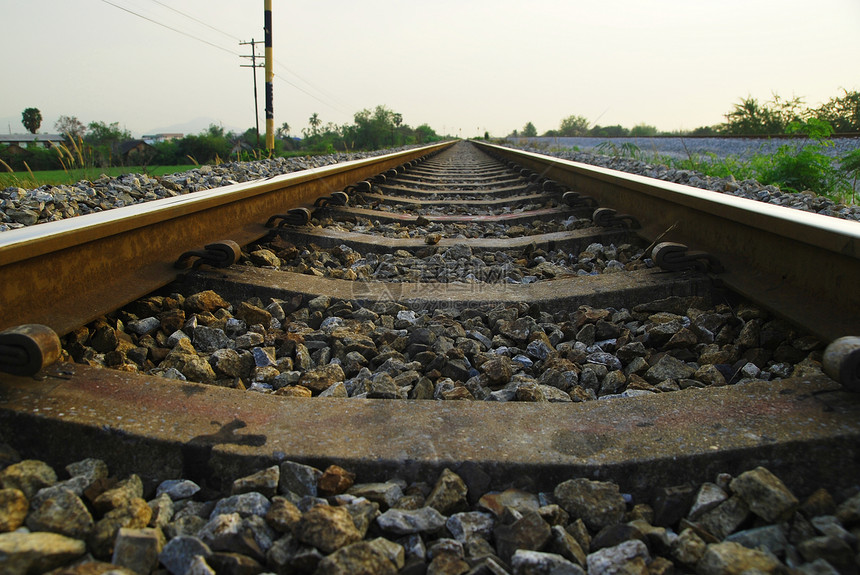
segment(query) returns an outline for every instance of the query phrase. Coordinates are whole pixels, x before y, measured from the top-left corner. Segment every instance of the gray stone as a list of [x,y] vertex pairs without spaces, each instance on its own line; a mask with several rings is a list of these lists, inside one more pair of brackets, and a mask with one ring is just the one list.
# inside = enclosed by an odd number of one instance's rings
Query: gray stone
[[206,544],[202,542],[199,538],[190,536],[178,536],[167,542],[158,557],[160,563],[173,575],[185,575],[191,566],[195,558],[199,557],[205,560],[211,556],[212,552]]
[[778,557],[784,557],[789,545],[786,535],[786,528],[780,525],[770,525],[737,532],[726,537],[725,541],[738,543],[750,549],[766,549],[771,553]]
[[233,495],[252,492],[257,492],[268,498],[273,497],[277,492],[280,476],[280,471],[279,466],[275,465],[248,476],[236,479],[232,485],[231,492]]
[[165,493],[148,502],[152,514],[149,525],[151,527],[165,528],[172,519],[175,507],[172,499]]
[[675,379],[675,380],[691,378],[696,371],[696,369],[687,365],[687,364],[670,355],[664,355],[660,360],[645,373],[645,379],[651,383],[655,384],[668,379]]
[[745,502],[737,496],[732,496],[721,504],[699,516],[697,522],[700,527],[717,538],[718,540],[722,540],[735,531],[749,516],[749,508]]
[[705,482],[700,487],[696,495],[687,517],[692,520],[694,520],[707,511],[708,511],[728,499],[729,495],[721,488],[715,484],[710,482]]
[[149,317],[138,320],[128,322],[126,327],[132,332],[141,336],[152,333],[159,329],[161,323],[159,319],[155,317]]
[[552,533],[550,542],[547,548],[548,551],[560,555],[570,561],[575,563],[581,567],[587,568],[587,555],[579,543],[565,528],[560,525],[553,525],[551,529]]
[[347,490],[348,493],[356,497],[362,497],[379,504],[382,509],[387,509],[395,504],[403,495],[401,487],[397,482],[387,482],[385,483],[374,483],[356,484]]
[[858,573],[858,568],[852,547],[839,537],[824,535],[803,541],[797,544],[797,549],[802,557],[808,562],[823,559],[833,566],[837,571],[851,575]]
[[769,522],[785,521],[790,518],[799,505],[799,501],[778,478],[765,468],[760,467],[743,473],[730,482],[730,489],[746,502],[752,512]]
[[192,330],[192,341],[195,349],[205,353],[210,353],[222,348],[234,348],[233,342],[223,330],[204,326],[198,326]]
[[355,525],[362,537],[364,537],[372,523],[379,515],[379,504],[368,500],[364,498],[355,498],[352,502],[346,505],[346,508],[349,512]]
[[511,516],[514,520],[508,523],[497,522],[494,528],[494,537],[498,554],[502,559],[509,562],[518,549],[531,550],[541,550],[551,538],[551,527],[536,511],[528,510],[523,513],[513,512]]
[[511,560],[513,575],[585,575],[585,571],[580,566],[575,564],[558,554],[527,550],[517,550],[514,554]]
[[537,360],[544,360],[554,351],[549,344],[541,340],[534,340],[528,344],[526,351],[529,356]]
[[462,512],[451,515],[446,522],[446,526],[448,530],[458,542],[465,543],[475,537],[480,537],[487,540],[491,539],[495,521],[492,515],[481,512]]
[[45,531],[57,533],[75,539],[86,539],[95,524],[87,507],[79,497],[68,489],[60,488],[49,497],[43,497],[27,518],[26,523],[29,529],[33,531]]
[[858,538],[852,533],[846,530],[835,516],[818,516],[812,518],[810,521],[815,530],[824,535],[835,537],[841,539],[851,546],[857,548]]
[[266,545],[261,545],[254,536],[254,533],[247,521],[237,513],[216,515],[198,531],[197,536],[213,551],[220,551],[238,553],[249,556],[259,561],[265,561],[265,553],[271,545],[271,540],[267,538]]
[[573,517],[581,517],[588,527],[592,530],[597,531],[607,526],[621,521],[626,508],[626,504],[618,489],[617,485],[607,482],[593,481],[583,478],[578,478],[563,482],[555,488],[554,493],[557,502]]
[[426,505],[434,508],[444,515],[450,515],[457,512],[468,510],[468,503],[466,499],[468,490],[462,479],[455,473],[446,468],[440,475],[433,489],[426,499]]
[[316,497],[318,492],[318,480],[323,475],[322,471],[313,467],[289,461],[285,461],[280,464],[280,471],[278,491],[282,494],[293,493],[299,497],[306,496]]
[[191,480],[183,479],[177,480],[166,480],[160,483],[156,491],[156,496],[166,493],[173,501],[190,498],[200,490],[200,486]]
[[816,559],[815,561],[803,564],[796,569],[805,575],[839,575],[839,572],[829,563],[823,559]]
[[69,464],[65,468],[71,478],[84,477],[91,483],[98,479],[108,477],[108,468],[105,462],[99,459],[92,458],[89,458]]
[[376,519],[378,526],[384,531],[400,535],[406,535],[416,533],[433,534],[446,525],[446,518],[434,508],[426,506],[416,510],[409,510],[392,508],[379,515]]
[[636,573],[647,573],[646,565],[651,559],[648,549],[645,543],[639,540],[630,540],[615,546],[602,549],[587,556],[588,573],[598,573],[605,575]]
[[218,501],[210,515],[210,519],[214,518],[219,515],[226,514],[237,513],[243,518],[256,515],[264,518],[271,504],[264,495],[256,492],[249,492],[228,497]]
[[586,360],[590,363],[605,365],[609,371],[621,370],[623,366],[620,360],[612,354],[603,352],[596,352],[588,355]]

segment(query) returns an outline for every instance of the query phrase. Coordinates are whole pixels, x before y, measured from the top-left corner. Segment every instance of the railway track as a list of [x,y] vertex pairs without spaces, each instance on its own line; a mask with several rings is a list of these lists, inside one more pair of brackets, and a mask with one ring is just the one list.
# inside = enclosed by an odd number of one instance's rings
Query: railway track
[[477,487],[547,490],[574,476],[613,482],[637,500],[651,500],[660,489],[765,466],[801,495],[820,487],[847,494],[856,483],[858,466],[860,350],[854,337],[860,324],[860,308],[852,286],[860,285],[859,225],[493,146],[457,142],[356,162],[0,234],[1,308],[0,362],[10,374],[0,374],[0,434],[20,454],[59,467],[89,457],[102,458],[117,478],[136,473],[151,490],[157,480],[186,476],[214,493],[228,491],[234,479],[285,460],[321,468],[338,464],[367,481],[433,482],[446,468],[458,471]]

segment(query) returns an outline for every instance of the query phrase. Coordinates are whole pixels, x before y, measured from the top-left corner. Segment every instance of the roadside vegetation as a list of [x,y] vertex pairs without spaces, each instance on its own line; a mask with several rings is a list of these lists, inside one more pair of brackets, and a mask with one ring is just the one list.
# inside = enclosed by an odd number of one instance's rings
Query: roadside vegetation
[[[93,122],[85,125],[73,116],[61,116],[54,126],[55,131],[65,136],[65,142],[49,148],[34,144],[24,147],[0,145],[0,186],[33,187],[46,184],[71,184],[83,179],[95,179],[103,173],[107,175],[134,172],[158,175],[189,169],[189,166],[270,158],[363,151],[433,142],[442,139],[427,123],[413,128],[403,122],[402,115],[381,105],[372,110],[366,109],[356,113],[352,124],[337,125],[331,122],[324,124],[316,112],[310,117],[301,137],[291,136],[289,124],[284,123],[276,130],[275,147],[272,153],[260,147],[266,136],[251,128],[240,134],[226,131],[221,126],[211,125],[203,132],[161,142],[147,143],[137,140],[117,123]],[[27,108],[22,116],[22,122],[30,133],[37,133],[42,115],[36,108]]]
[[[641,124],[629,129],[619,126],[593,126],[583,116],[570,116],[562,120],[558,129],[545,132],[543,137],[603,137],[610,138],[672,136],[676,137],[725,136],[792,137],[791,143],[787,142],[772,153],[761,153],[748,158],[688,153],[686,158],[675,158],[644,152],[634,143],[627,142],[618,144],[607,140],[596,147],[603,154],[662,164],[678,169],[686,169],[717,177],[733,177],[737,180],[754,179],[765,185],[774,185],[785,191],[800,192],[808,190],[839,202],[857,204],[860,179],[860,148],[837,156],[825,153],[833,144],[833,134],[855,134],[860,138],[860,91],[845,91],[844,95],[832,98],[826,103],[816,108],[805,107],[801,98],[784,99],[775,94],[771,100],[763,103],[751,97],[740,99],[725,116],[726,121],[720,125],[702,127],[686,132],[660,132],[656,127]],[[529,134],[538,135],[535,126],[529,121],[520,132],[514,130],[509,137],[525,137]]]

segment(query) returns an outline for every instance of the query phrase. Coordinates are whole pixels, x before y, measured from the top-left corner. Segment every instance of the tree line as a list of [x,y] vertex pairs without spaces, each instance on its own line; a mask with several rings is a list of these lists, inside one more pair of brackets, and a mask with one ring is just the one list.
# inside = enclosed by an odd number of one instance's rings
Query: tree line
[[[48,149],[34,144],[22,150],[0,145],[0,159],[14,170],[48,170],[89,167],[207,164],[239,160],[250,160],[268,157],[371,150],[437,141],[442,138],[426,123],[414,128],[403,122],[403,116],[381,105],[372,110],[366,108],[355,114],[351,124],[337,125],[331,122],[324,124],[316,112],[308,120],[308,128],[302,130],[302,137],[292,137],[290,125],[284,122],[276,131],[275,147],[271,154],[260,147],[261,138],[254,127],[239,134],[214,124],[200,133],[128,149],[131,142],[137,142],[129,131],[120,127],[119,123],[92,122],[85,125],[76,116],[60,116],[54,127],[56,132],[65,136],[63,145]],[[22,115],[22,123],[28,131],[36,135],[42,123],[41,112],[35,108],[27,108]]]
[[[718,135],[741,136],[771,136],[789,134],[791,124],[804,123],[814,120],[829,124],[834,133],[860,133],[860,92],[844,90],[842,96],[833,97],[827,102],[815,108],[807,107],[801,97],[785,99],[774,93],[770,100],[763,102],[750,96],[740,99],[725,116],[725,122],[716,125],[699,127],[693,130],[668,132],[658,130],[655,126],[642,123],[628,129],[620,125],[605,126],[593,125],[584,116],[572,115],[564,118],[557,129],[550,129],[543,133],[542,137],[649,137],[661,135],[672,136],[713,136]],[[514,129],[508,137],[538,137],[538,131],[532,122],[527,122],[521,130]]]

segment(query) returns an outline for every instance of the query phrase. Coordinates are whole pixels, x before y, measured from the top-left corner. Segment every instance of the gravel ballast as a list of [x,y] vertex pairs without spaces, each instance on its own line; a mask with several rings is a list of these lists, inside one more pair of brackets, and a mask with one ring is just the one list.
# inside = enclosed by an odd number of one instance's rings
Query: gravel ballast
[[[27,226],[183,194],[346,161],[388,153],[396,150],[265,160],[250,162],[232,162],[214,166],[206,165],[191,171],[155,178],[142,174],[128,174],[117,178],[101,177],[94,181],[81,181],[72,186],[43,186],[30,190],[14,186],[0,191],[0,232]],[[747,198],[836,217],[860,221],[860,207],[837,204],[828,198],[807,192],[798,194],[781,191],[773,186],[764,186],[755,181],[708,177],[689,170],[677,170],[619,157],[612,157],[574,151],[554,151],[526,146],[524,149],[548,155]]]
[[638,501],[614,483],[573,476],[544,493],[518,487],[529,479],[521,476],[500,490],[487,490],[480,468],[466,464],[410,484],[394,476],[382,482],[364,483],[353,472],[333,464],[323,469],[285,460],[235,480],[229,493],[215,492],[185,478],[158,478],[145,484],[137,475],[114,477],[103,460],[87,459],[56,470],[40,460],[22,459],[13,449],[0,444],[0,570],[10,575],[50,572],[56,575],[113,574],[334,574],[570,574],[575,575],[695,573],[699,575],[730,575],[744,573],[857,574],[857,537],[860,532],[860,495],[819,491],[799,497],[767,469],[759,466],[734,476],[724,473],[700,485],[655,486],[651,499]]

